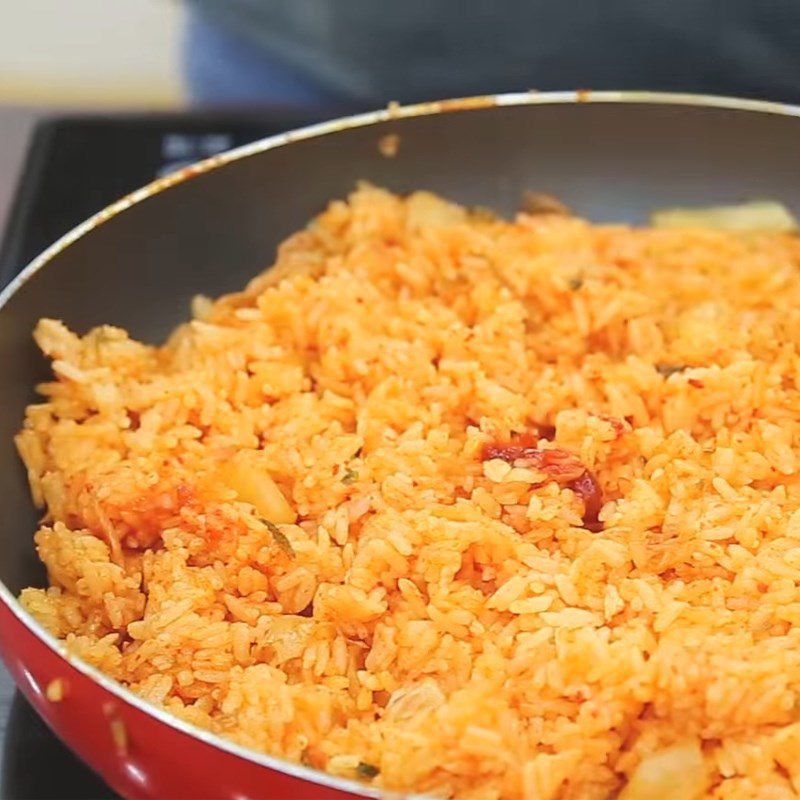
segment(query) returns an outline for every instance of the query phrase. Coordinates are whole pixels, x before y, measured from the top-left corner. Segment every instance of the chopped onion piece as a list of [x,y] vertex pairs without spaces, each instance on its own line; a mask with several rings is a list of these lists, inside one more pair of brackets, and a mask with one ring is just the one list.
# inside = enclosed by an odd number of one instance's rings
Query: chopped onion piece
[[385,713],[386,717],[394,722],[411,720],[426,712],[435,710],[441,706],[446,699],[435,679],[426,679],[422,682],[397,689],[392,693],[387,704]]
[[197,294],[192,297],[191,304],[191,312],[194,319],[203,321],[207,320],[211,313],[214,304],[212,299],[202,294]]
[[736,205],[695,208],[678,208],[664,209],[654,212],[651,217],[652,225],[659,228],[709,228],[733,231],[759,231],[792,232],[798,229],[797,221],[783,204],[773,201],[754,201]]
[[424,191],[416,191],[409,196],[406,203],[407,217],[407,224],[410,229],[414,229],[443,226],[461,223],[467,219],[467,214],[465,209],[453,203],[446,201],[434,194]]
[[296,519],[296,514],[274,481],[268,473],[243,459],[234,458],[223,470],[223,479],[226,485],[237,493],[239,500],[252,504],[262,517],[275,524],[293,524]]
[[646,757],[636,768],[628,783],[620,794],[618,800],[696,800],[704,795],[708,780],[699,744],[695,740],[674,745]]

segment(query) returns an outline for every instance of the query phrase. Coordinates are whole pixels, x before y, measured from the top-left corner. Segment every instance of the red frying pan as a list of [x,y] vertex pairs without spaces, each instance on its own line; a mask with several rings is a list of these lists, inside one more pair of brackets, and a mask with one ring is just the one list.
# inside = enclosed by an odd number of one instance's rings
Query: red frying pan
[[735,202],[747,197],[774,197],[800,210],[800,109],[773,103],[668,94],[570,93],[516,94],[418,105],[347,118],[270,138],[222,155],[147,186],[94,216],[37,257],[0,295],[0,491],[0,644],[6,664],[23,692],[57,734],[122,795],[133,798],[225,798],[229,800],[264,797],[325,798],[378,795],[356,783],[244,749],[183,722],[148,704],[98,671],[64,654],[63,647],[22,609],[15,597],[24,586],[44,585],[45,577],[32,546],[36,521],[23,470],[12,443],[36,383],[46,375],[46,366],[31,342],[31,331],[40,316],[56,317],[78,331],[107,321],[125,327],[137,338],[156,342],[180,322],[192,294],[214,295],[239,288],[271,258],[279,242],[322,209],[329,199],[346,195],[361,178],[400,192],[424,187],[466,204],[488,206],[507,213],[517,208],[524,191],[533,187],[554,195],[590,219],[640,221],[656,207]]

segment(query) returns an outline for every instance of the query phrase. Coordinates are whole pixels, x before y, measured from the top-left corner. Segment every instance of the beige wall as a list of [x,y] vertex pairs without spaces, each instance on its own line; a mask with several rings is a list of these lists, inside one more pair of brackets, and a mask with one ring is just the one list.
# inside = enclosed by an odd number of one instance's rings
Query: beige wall
[[179,65],[179,50],[184,11],[177,0],[0,0],[0,103],[70,106],[169,108],[181,104],[183,96]]

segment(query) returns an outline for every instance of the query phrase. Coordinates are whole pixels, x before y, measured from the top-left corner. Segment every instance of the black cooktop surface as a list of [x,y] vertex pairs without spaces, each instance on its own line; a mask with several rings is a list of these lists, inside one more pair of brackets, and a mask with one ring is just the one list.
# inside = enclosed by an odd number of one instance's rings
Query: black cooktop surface
[[[317,120],[289,111],[261,111],[248,113],[57,117],[40,122],[32,138],[0,251],[0,288],[43,249],[84,219],[125,194],[170,171],[200,159],[265,136],[298,127]],[[0,800],[94,800],[98,798],[116,798],[115,794],[53,735],[20,694],[15,692],[8,675],[0,664]],[[317,118],[336,116],[327,112]]]
[[0,283],[5,283],[45,247],[92,214],[131,191],[166,173],[201,159],[254,140],[337,115],[328,112],[314,118],[291,111],[279,110],[258,112],[213,114],[207,113],[57,117],[41,121],[33,134],[0,252]]

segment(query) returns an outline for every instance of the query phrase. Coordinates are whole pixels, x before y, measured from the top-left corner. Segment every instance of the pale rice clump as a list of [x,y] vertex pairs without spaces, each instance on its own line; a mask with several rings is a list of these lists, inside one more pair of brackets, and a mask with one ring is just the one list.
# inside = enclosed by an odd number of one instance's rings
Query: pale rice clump
[[800,789],[800,245],[793,235],[598,226],[557,213],[521,214],[511,223],[419,193],[404,198],[363,186],[345,202],[337,202],[280,248],[276,265],[238,294],[194,303],[195,320],[180,326],[163,347],[150,347],[107,325],[78,336],[56,320],[41,320],[34,336],[54,368],[17,439],[36,503],[47,509],[36,542],[51,588],[23,590],[23,605],[78,655],[167,711],[246,746],[380,787],[475,800],[790,798]]

